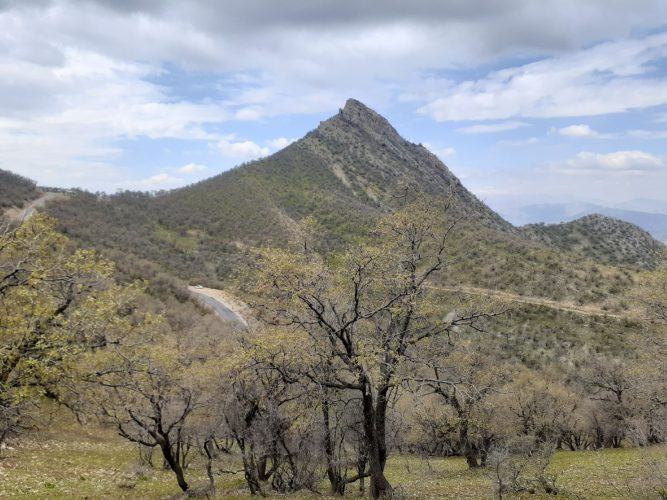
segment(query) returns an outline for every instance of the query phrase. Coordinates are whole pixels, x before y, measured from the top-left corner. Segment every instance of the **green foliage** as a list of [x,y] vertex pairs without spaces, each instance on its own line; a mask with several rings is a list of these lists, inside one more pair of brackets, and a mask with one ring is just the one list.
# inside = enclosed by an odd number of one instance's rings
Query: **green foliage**
[[100,259],[91,251],[73,249],[66,239],[54,230],[54,221],[42,215],[36,215],[17,228],[0,234],[0,408],[2,412],[0,424],[0,441],[15,429],[20,429],[24,409],[45,395],[58,399],[65,398],[73,369],[82,353],[89,349],[105,345],[108,339],[133,326],[124,317],[129,303],[135,298],[138,289],[118,287],[111,280],[113,266],[108,262]]
[[199,282],[220,289],[230,276],[253,261],[252,246],[279,246],[284,248],[303,239],[301,220],[309,218],[317,225],[316,249],[324,253],[338,252],[365,239],[376,221],[406,201],[422,198],[449,202],[452,215],[462,219],[449,255],[456,282],[442,278],[445,285],[463,284],[580,303],[609,302],[609,307],[619,306],[633,276],[602,264],[595,270],[591,257],[602,263],[643,265],[655,260],[648,240],[620,225],[595,225],[599,239],[617,244],[620,253],[612,259],[604,251],[584,252],[565,247],[574,243],[574,238],[550,239],[540,235],[547,229],[517,231],[466,190],[446,166],[424,148],[402,139],[385,119],[353,100],[337,115],[321,123],[318,128],[280,152],[179,190],[149,194],[124,192],[112,196],[79,192],[47,208],[59,221],[59,229],[83,245],[103,250],[122,267],[127,260],[149,263],[159,272],[173,275],[187,282]]

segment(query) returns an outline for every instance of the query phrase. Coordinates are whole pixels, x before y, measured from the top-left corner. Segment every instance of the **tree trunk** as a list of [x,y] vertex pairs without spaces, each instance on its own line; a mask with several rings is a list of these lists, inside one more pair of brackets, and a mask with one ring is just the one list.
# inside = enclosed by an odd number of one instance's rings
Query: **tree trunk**
[[365,493],[365,478],[368,454],[366,444],[363,440],[361,436],[359,436],[359,450],[357,460],[357,471],[359,478],[359,491],[362,497]]
[[178,459],[173,455],[171,444],[168,439],[163,439],[160,444],[160,447],[164,458],[167,463],[176,476],[178,485],[183,492],[188,492],[189,486],[185,479],[184,472]]
[[468,422],[465,418],[460,421],[459,436],[459,443],[461,448],[461,452],[464,457],[469,468],[475,468],[479,467],[478,454],[470,442],[468,431]]
[[246,448],[244,439],[236,436],[236,441],[241,452],[244,470],[244,476],[249,489],[250,489],[251,495],[259,495],[264,496],[258,476],[257,465],[254,459],[252,445],[249,453]]
[[375,406],[371,392],[364,392],[362,399],[363,403],[364,429],[368,453],[368,458],[370,475],[369,486],[371,497],[375,499],[390,496],[392,491],[391,485],[386,478],[384,474],[384,468],[387,456],[385,433],[386,403],[386,394],[379,393],[377,405]]
[[208,439],[204,442],[203,446],[206,456],[206,473],[209,481],[208,492],[211,496],[215,493],[215,480],[213,470],[213,465],[214,453],[212,449],[212,439]]
[[322,411],[324,431],[323,443],[327,461],[327,474],[330,484],[330,491],[332,495],[338,495],[343,496],[345,492],[346,484],[341,475],[340,470],[336,463],[336,460],[331,432],[331,427],[329,409],[329,402],[327,398],[323,396],[322,401]]

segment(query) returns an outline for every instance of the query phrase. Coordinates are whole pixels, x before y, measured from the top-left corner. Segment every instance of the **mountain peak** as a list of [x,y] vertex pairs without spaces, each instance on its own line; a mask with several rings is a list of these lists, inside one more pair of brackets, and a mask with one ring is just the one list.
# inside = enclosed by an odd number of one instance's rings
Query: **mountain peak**
[[385,118],[358,100],[349,98],[343,107],[335,118],[345,121],[363,129],[383,135],[398,136],[398,133]]
[[374,208],[391,205],[398,189],[410,184],[415,191],[438,197],[453,191],[457,198],[457,210],[462,214],[474,214],[475,219],[483,219],[485,224],[512,233],[516,229],[486,206],[464,187],[456,176],[434,155],[421,145],[417,145],[403,138],[385,118],[356,99],[348,99],[342,109],[334,116],[320,123],[318,127],[297,144],[309,151],[311,163],[319,163],[325,171],[329,171],[355,200],[368,199]]
[[348,98],[342,111],[349,113],[364,113],[372,115],[377,115],[377,113],[360,101],[356,99],[352,98]]

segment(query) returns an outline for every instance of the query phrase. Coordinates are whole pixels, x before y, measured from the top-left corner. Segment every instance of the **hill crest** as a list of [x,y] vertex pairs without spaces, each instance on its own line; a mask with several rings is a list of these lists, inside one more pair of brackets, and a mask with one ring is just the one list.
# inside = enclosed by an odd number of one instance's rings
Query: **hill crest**
[[655,239],[646,231],[631,223],[615,218],[600,214],[590,214],[571,221],[557,224],[529,224],[520,228],[525,235],[530,238],[550,246],[564,250],[577,252],[589,258],[611,265],[632,266],[651,269],[656,267],[661,258],[664,245]]

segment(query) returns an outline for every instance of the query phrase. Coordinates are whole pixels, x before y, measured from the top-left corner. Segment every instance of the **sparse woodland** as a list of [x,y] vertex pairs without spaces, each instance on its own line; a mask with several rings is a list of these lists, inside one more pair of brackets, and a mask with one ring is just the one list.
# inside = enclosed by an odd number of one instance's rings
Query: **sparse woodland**
[[[290,247],[253,249],[253,263],[237,276],[237,291],[247,297],[255,316],[248,331],[234,331],[184,298],[172,294],[179,280],[166,278],[153,265],[143,265],[157,284],[145,283],[92,252],[78,249],[54,229],[54,222],[41,214],[17,228],[5,228],[0,239],[0,441],[15,446],[49,422],[39,416],[43,405],[61,405],[83,422],[115,430],[119,438],[136,446],[136,459],[146,470],[164,468],[181,491],[189,495],[225,495],[225,478],[240,477],[246,494],[367,494],[376,499],[403,495],[402,483],[388,478],[387,466],[395,457],[463,457],[470,470],[481,470],[496,496],[568,493],[551,463],[555,452],[664,446],[665,439],[665,335],[667,327],[667,278],[664,268],[640,275],[634,298],[637,317],[600,326],[599,336],[568,338],[558,331],[543,332],[520,305],[484,298],[442,293],[429,285],[443,276],[455,281],[457,269],[452,249],[460,254],[461,221],[445,204],[409,202],[378,220],[363,242],[350,243],[344,251],[318,252],[318,224],[306,219]],[[643,469],[641,496],[665,496],[664,462]]]
[[34,181],[5,170],[0,170],[0,209],[4,209],[10,207],[20,207],[38,196],[38,190]]

